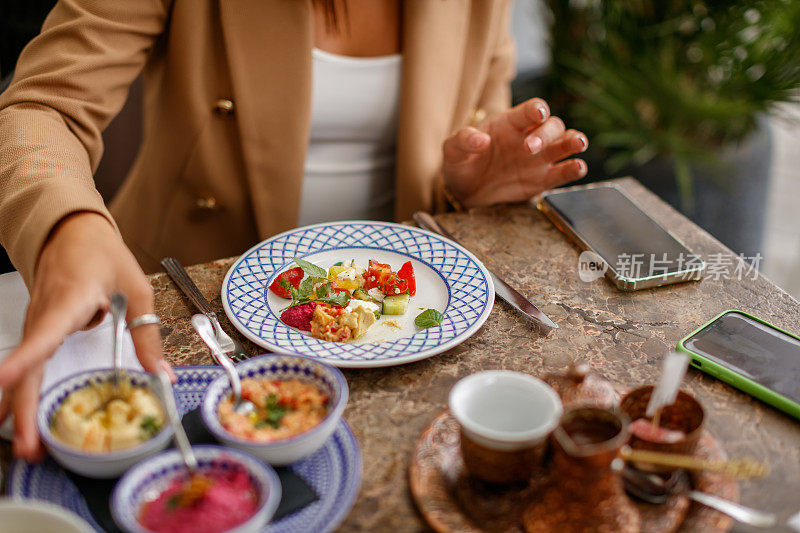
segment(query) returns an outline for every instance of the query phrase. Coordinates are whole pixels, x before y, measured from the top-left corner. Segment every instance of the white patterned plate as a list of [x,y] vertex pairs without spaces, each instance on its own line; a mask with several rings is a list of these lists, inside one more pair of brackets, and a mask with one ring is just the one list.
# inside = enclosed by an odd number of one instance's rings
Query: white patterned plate
[[[430,357],[458,345],[478,330],[490,313],[494,300],[494,288],[488,271],[474,255],[461,246],[436,234],[414,227],[384,222],[346,221],[313,225],[288,231],[261,242],[243,254],[229,269],[222,284],[222,304],[233,325],[249,339],[260,346],[273,351],[309,356],[339,367],[376,367],[398,365]],[[280,272],[292,267],[295,256],[327,268],[337,262],[355,259],[357,264],[366,267],[370,259],[389,264],[395,272],[406,261],[411,260],[415,273],[417,292],[411,299],[408,312],[400,318],[384,316],[360,341],[343,343],[322,341],[283,323],[279,317],[289,301],[273,294],[268,288]],[[414,324],[414,318],[425,308],[433,308],[445,314],[440,326],[419,330]]]
[[[269,525],[264,529],[264,533],[292,533],[300,531],[328,532],[334,530],[349,512],[357,496],[362,476],[362,463],[360,450],[353,434],[345,421],[341,420],[333,435],[320,450],[303,460],[288,466],[299,476],[312,486],[319,496],[317,501]],[[42,463],[32,465],[20,460],[15,461],[10,472],[8,482],[9,496],[49,501],[71,510],[86,520],[98,531],[104,531],[94,519],[82,495],[60,467],[51,458]],[[176,367],[177,382],[174,386],[181,415],[199,406],[207,386],[223,372],[219,367]]]

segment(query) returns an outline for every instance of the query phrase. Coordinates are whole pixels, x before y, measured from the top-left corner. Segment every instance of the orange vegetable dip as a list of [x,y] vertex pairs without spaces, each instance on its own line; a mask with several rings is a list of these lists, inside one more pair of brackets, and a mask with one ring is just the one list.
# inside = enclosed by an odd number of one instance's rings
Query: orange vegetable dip
[[256,512],[258,501],[253,486],[246,472],[242,470],[214,472],[202,475],[207,481],[199,494],[191,495],[185,477],[179,476],[154,500],[145,504],[142,508],[138,521],[149,530],[160,533],[215,533],[228,530],[248,520]]
[[329,399],[327,395],[314,385],[297,380],[285,381],[247,378],[242,381],[242,396],[256,405],[256,411],[248,415],[237,414],[233,410],[233,399],[229,398],[219,402],[218,413],[220,422],[227,431],[237,437],[258,442],[269,442],[289,438],[309,430],[316,426],[327,416]]

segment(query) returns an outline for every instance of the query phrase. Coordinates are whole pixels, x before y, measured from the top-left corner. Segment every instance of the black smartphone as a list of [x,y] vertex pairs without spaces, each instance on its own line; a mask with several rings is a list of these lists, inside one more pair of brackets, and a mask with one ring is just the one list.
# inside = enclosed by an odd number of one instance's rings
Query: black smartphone
[[720,314],[679,342],[676,348],[690,355],[692,366],[734,386],[747,393],[795,417],[800,419],[800,338],[765,321],[741,311],[729,310]]
[[605,185],[586,188],[575,188],[549,191],[540,197],[537,206],[555,225],[569,236],[585,251],[579,259],[579,275],[585,282],[605,275],[621,290],[635,290],[701,278],[705,265],[699,255],[695,254],[644,212],[624,193],[617,187]]

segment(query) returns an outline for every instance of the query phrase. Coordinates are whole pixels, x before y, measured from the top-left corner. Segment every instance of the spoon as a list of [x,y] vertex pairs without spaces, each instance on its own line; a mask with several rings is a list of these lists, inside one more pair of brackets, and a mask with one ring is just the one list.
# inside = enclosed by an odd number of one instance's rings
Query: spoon
[[689,356],[683,353],[669,352],[662,362],[662,371],[657,384],[651,394],[646,410],[646,416],[652,419],[653,427],[658,427],[662,408],[671,405],[675,402],[682,381],[685,375],[688,366]]
[[193,475],[198,474],[198,464],[187,436],[181,423],[171,383],[169,378],[165,371],[159,370],[156,375],[160,384],[163,400],[168,419],[174,430],[174,439],[183,459],[183,461],[188,471]]
[[111,295],[110,302],[110,310],[112,318],[114,333],[113,356],[114,371],[113,376],[113,382],[115,393],[117,393],[121,374],[123,337],[125,326],[124,318],[127,310],[127,299],[124,294],[119,292]]
[[234,400],[233,410],[238,414],[243,415],[248,415],[256,410],[256,406],[251,402],[242,398],[240,378],[233,363],[230,359],[222,350],[215,336],[213,326],[210,320],[203,314],[195,314],[192,318],[192,325],[211,351],[212,356],[219,365],[224,369],[228,376],[231,386],[233,392]]
[[[621,473],[625,489],[630,494],[646,502],[657,504],[664,503],[670,494],[676,492],[683,492],[679,487],[686,484],[681,482],[681,476],[686,476],[685,471],[677,471],[667,480],[657,475],[640,471],[630,466],[625,466]],[[762,528],[770,528],[776,524],[776,516],[771,513],[767,513],[750,508],[710,494],[693,490],[684,491],[686,497],[723,513],[742,523]]]
[[203,497],[205,493],[212,483],[211,479],[200,473],[197,460],[194,454],[189,440],[182,425],[170,380],[165,371],[159,369],[157,376],[161,389],[163,401],[168,418],[174,432],[174,439],[190,477],[183,485],[178,495],[178,504],[182,506],[188,506]]
[[650,450],[634,449],[626,445],[621,448],[619,456],[626,461],[693,470],[700,470],[723,473],[742,480],[763,477],[769,473],[769,466],[765,463],[749,458],[722,460],[712,460],[690,455],[660,452]]

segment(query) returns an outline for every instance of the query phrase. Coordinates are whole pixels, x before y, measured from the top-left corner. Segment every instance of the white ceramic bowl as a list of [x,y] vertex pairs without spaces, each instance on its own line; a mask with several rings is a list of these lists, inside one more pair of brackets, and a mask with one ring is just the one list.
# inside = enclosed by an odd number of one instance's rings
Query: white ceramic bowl
[[[60,441],[51,433],[50,422],[56,411],[69,393],[87,386],[94,380],[109,380],[113,375],[113,369],[103,369],[83,372],[66,378],[56,383],[41,396],[37,416],[37,427],[47,450],[54,459],[65,468],[82,475],[93,478],[112,478],[117,477],[141,460],[166,448],[169,444],[173,434],[172,426],[168,422],[155,436],[141,444],[114,452],[97,454],[84,452]],[[134,385],[149,387],[161,399],[161,392],[155,386],[150,374],[140,371],[126,369],[125,372]]]
[[[138,464],[127,472],[116,485],[111,496],[111,512],[115,522],[121,529],[130,533],[147,533],[137,518],[144,504],[154,499],[170,485],[176,475],[185,475],[186,471],[181,454],[178,450],[173,449],[157,455],[147,461]],[[281,486],[278,476],[272,468],[251,455],[243,452],[214,445],[198,445],[191,447],[197,459],[200,473],[214,469],[229,470],[235,468],[242,468],[247,472],[259,498],[258,506],[253,516],[230,531],[235,533],[256,532],[262,531],[274,514],[281,499]]]
[[94,529],[84,520],[76,514],[60,506],[41,501],[29,499],[0,499],[0,531],[12,533],[38,533],[47,532],[70,533],[94,533]]
[[451,390],[449,397],[449,409],[460,425],[463,431],[474,442],[492,450],[513,451],[533,446],[543,441],[558,425],[563,409],[559,396],[551,387],[541,380],[527,374],[509,371],[483,371],[463,378]]
[[204,396],[201,411],[202,418],[209,431],[222,443],[251,453],[274,465],[286,465],[297,461],[313,453],[323,446],[335,429],[347,403],[349,392],[347,381],[339,369],[309,358],[293,355],[268,354],[246,360],[235,366],[241,378],[248,378],[278,380],[289,380],[296,379],[315,385],[329,396],[329,410],[325,419],[316,426],[305,432],[293,437],[269,443],[260,443],[234,436],[224,429],[217,416],[219,402],[231,395],[231,389],[227,375],[220,376],[210,384]]

